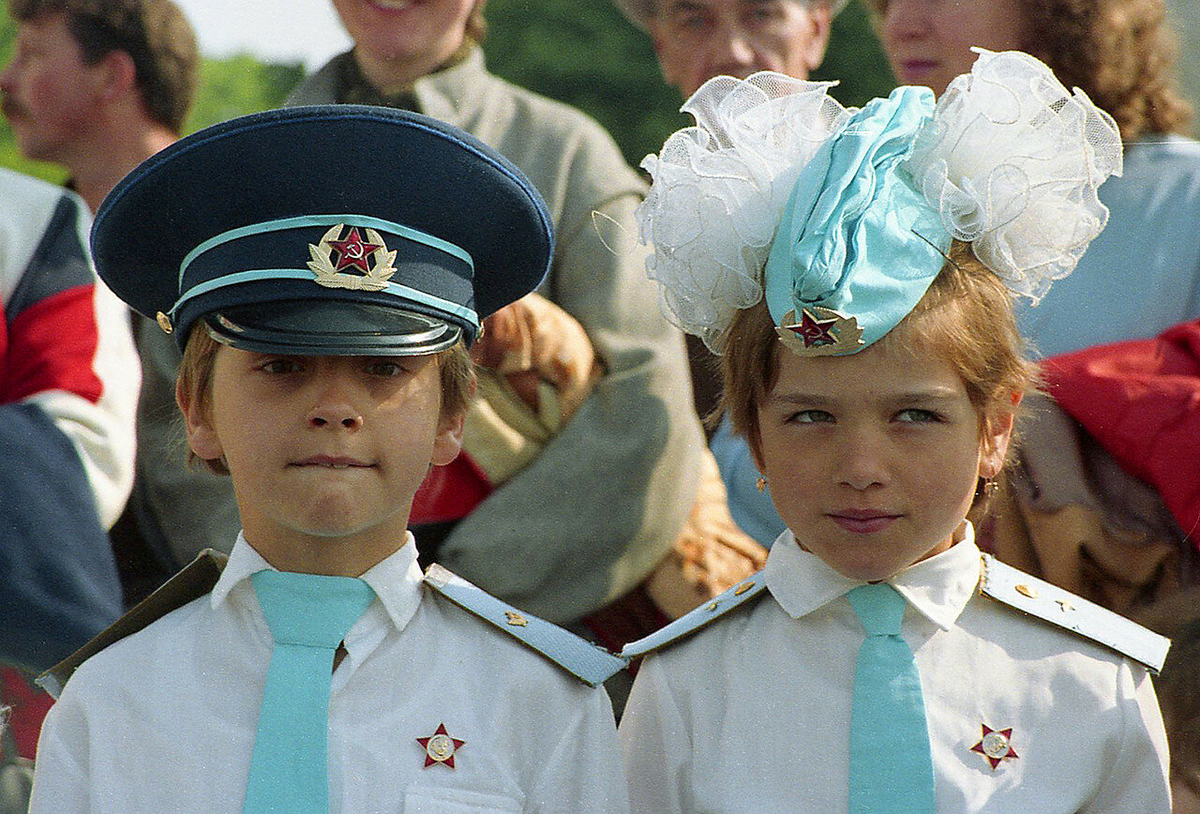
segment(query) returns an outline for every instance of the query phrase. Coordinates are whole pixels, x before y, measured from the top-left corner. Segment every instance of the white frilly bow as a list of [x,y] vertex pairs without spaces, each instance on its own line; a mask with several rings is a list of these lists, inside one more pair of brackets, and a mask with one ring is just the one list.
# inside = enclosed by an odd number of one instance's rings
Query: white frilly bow
[[[1081,91],[1068,92],[1042,62],[1020,52],[993,53],[977,49],[979,56],[971,72],[955,79],[938,102],[933,116],[918,134],[904,170],[952,236],[971,243],[976,256],[1015,291],[1037,301],[1053,281],[1069,274],[1107,220],[1107,210],[1099,201],[1096,188],[1110,175],[1122,172],[1122,147],[1116,123]],[[762,71],[744,80],[720,76],[705,83],[683,107],[697,123],[670,136],[657,156],[649,155],[641,162],[654,181],[637,214],[641,240],[655,248],[647,260],[647,275],[660,283],[667,317],[683,330],[698,336],[719,354],[736,311],[755,305],[763,294],[762,271],[781,216],[800,170],[829,138],[838,133],[852,113],[827,94],[833,83],[808,82]]]

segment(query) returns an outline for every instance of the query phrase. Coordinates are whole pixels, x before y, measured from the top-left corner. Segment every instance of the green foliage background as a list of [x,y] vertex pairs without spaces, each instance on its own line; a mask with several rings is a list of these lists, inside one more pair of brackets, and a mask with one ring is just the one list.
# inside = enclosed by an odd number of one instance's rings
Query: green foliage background
[[[677,92],[662,82],[648,36],[629,23],[610,0],[489,0],[487,14],[489,30],[485,48],[490,69],[507,79],[585,110],[610,130],[630,163],[636,165],[646,153],[657,150],[669,133],[691,122],[677,111],[682,101]],[[264,64],[249,56],[204,60],[198,99],[187,126],[187,132],[239,115],[278,106],[305,73],[301,65]],[[885,94],[894,83],[862,7],[854,2],[836,19],[826,62],[814,78],[842,80],[834,95],[845,104],[858,105],[875,96]],[[18,154],[7,126],[0,123],[0,164],[55,181],[63,181],[63,171],[55,166],[26,161]],[[7,14],[7,3],[0,0],[0,64],[8,64],[16,31]]]

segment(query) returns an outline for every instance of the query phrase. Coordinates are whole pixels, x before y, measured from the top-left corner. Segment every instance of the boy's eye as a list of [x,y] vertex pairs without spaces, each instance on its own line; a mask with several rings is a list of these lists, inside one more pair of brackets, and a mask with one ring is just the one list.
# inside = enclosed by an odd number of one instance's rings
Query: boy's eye
[[393,377],[401,375],[405,370],[402,365],[394,361],[381,359],[372,361],[367,364],[366,370],[370,375],[382,377]]
[[299,368],[299,364],[295,360],[283,358],[277,359],[270,359],[262,363],[259,367],[265,372],[271,374],[284,374],[296,372]]

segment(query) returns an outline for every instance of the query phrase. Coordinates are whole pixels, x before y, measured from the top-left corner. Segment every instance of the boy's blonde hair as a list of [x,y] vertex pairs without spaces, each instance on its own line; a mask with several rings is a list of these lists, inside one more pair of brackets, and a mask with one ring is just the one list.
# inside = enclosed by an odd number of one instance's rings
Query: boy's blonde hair
[[[178,371],[178,388],[188,399],[193,408],[201,411],[201,415],[210,416],[212,407],[212,381],[216,355],[222,345],[211,336],[204,322],[200,319],[191,330]],[[440,411],[442,416],[451,416],[466,412],[474,393],[475,375],[473,364],[464,344],[460,341],[451,348],[434,354],[440,372],[441,398]],[[222,459],[204,459],[204,463],[216,474],[229,475],[229,470]],[[201,460],[189,447],[186,454],[188,465]]]
[[[881,341],[917,344],[922,351],[938,353],[958,374],[979,417],[980,440],[986,442],[989,418],[1013,409],[1012,395],[1036,390],[1039,378],[1036,366],[1028,360],[1013,312],[1012,295],[1003,282],[974,256],[968,244],[954,240],[945,265],[913,310]],[[735,432],[745,437],[756,458],[762,459],[758,410],[777,382],[781,345],[765,301],[736,314],[721,361],[724,386],[721,402],[709,422],[728,411]]]

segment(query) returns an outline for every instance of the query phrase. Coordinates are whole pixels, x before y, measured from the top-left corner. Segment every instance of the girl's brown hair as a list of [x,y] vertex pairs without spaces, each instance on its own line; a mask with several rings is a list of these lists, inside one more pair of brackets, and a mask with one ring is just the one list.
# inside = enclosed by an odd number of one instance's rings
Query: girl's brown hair
[[[980,440],[987,438],[987,418],[1011,409],[1013,393],[1025,394],[1038,386],[1037,367],[1029,361],[1013,314],[1012,295],[1002,281],[975,257],[968,244],[954,240],[946,263],[915,308],[880,342],[918,342],[922,351],[938,353],[957,372],[980,419]],[[779,354],[784,351],[764,300],[736,314],[721,361],[724,389],[717,415],[728,411],[735,432],[745,437],[755,456],[761,459],[761,438],[757,411],[775,385],[779,369]]]

